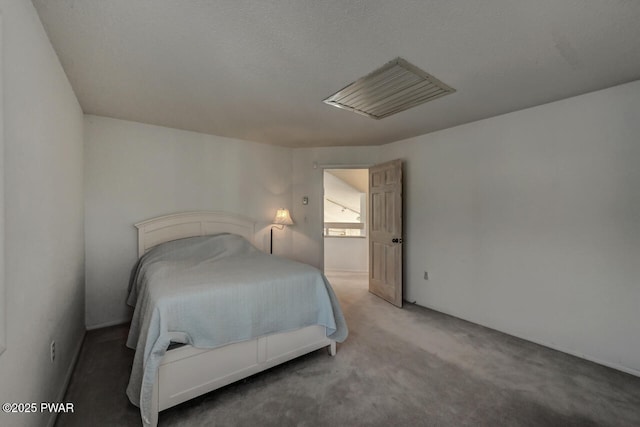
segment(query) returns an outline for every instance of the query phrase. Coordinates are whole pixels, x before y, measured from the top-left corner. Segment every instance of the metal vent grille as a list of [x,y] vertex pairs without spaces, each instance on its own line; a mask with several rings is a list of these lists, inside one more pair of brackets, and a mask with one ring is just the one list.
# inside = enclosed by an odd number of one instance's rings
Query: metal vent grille
[[376,119],[380,119],[397,113],[454,92],[455,90],[402,58],[397,58],[378,69],[354,82],[323,101],[328,104]]

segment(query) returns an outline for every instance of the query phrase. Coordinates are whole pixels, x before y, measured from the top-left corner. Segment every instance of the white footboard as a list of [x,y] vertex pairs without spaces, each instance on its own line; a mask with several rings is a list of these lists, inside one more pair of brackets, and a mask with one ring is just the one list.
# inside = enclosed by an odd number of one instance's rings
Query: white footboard
[[220,347],[212,350],[200,349],[190,346],[183,346],[167,352],[159,368],[153,392],[152,414],[150,422],[152,427],[157,426],[158,412],[221,387],[328,345],[331,356],[335,355],[335,342],[326,337],[326,329],[322,326],[314,325],[297,330],[271,335]]

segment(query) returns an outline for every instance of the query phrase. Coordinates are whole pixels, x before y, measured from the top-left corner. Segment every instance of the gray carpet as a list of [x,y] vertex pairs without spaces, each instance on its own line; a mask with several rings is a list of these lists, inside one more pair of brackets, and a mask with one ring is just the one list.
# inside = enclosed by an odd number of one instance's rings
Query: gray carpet
[[[350,330],[350,337],[341,345],[335,358],[320,350],[160,413],[160,426],[520,426],[640,426],[640,378],[629,375],[439,313],[410,304],[399,310],[367,292],[365,276],[342,273],[329,276],[340,299]],[[124,347],[127,329],[121,326],[88,332],[65,401],[75,403],[75,414],[61,414],[56,425],[60,427],[83,426],[139,426],[139,410],[128,402],[124,393],[134,352]]]

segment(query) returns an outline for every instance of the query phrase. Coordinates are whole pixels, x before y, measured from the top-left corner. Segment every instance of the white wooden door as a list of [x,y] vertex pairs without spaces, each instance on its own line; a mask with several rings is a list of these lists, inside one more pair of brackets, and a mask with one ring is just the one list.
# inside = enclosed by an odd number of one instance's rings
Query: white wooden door
[[369,195],[370,199],[369,244],[369,291],[399,307],[402,306],[402,167],[402,160],[396,160],[374,166],[369,169]]

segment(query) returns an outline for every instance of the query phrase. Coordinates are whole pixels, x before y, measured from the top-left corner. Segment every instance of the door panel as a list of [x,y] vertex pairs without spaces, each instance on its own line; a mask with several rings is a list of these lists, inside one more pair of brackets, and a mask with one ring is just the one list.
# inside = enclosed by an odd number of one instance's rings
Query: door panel
[[370,179],[370,228],[369,232],[370,246],[370,264],[369,291],[399,307],[402,305],[402,160],[395,160],[375,166],[369,169]]

